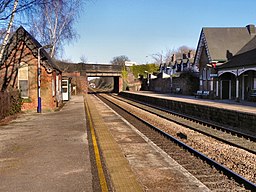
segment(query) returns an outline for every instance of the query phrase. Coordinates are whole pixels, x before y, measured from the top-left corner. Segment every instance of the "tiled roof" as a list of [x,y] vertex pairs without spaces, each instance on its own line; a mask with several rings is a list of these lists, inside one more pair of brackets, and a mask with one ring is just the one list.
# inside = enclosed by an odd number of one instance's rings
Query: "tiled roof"
[[202,31],[205,37],[210,55],[212,60],[224,61],[227,60],[228,54],[230,55],[234,55],[255,36],[255,33],[251,34],[250,33],[248,29],[248,27],[235,27],[233,28],[203,28]]
[[242,67],[255,66],[256,68],[256,37],[254,37],[251,41],[244,46],[231,60],[222,65],[218,67],[221,71],[221,69],[233,68]]
[[252,50],[256,48],[256,36],[250,41],[242,48],[237,52],[237,55],[241,54],[248,51]]

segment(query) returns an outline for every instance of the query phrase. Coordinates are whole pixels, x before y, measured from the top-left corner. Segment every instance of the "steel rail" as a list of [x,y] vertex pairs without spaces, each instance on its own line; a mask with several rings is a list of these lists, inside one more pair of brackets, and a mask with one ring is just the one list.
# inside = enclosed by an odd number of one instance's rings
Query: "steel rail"
[[[119,95],[119,97],[133,101],[147,106],[150,107],[158,109],[168,113],[172,114],[188,119],[199,123],[205,125],[209,126],[215,129],[224,131],[229,132],[234,135],[236,135],[256,142],[256,136],[251,135],[229,128],[219,125],[213,124],[212,122],[206,121],[203,120],[195,117],[190,116],[175,112],[169,109],[165,108],[164,108],[150,104],[144,102],[129,98],[122,96]],[[159,115],[158,113],[157,115]]]
[[[217,136],[210,134],[212,133],[207,133],[206,131],[195,128],[185,123],[180,122],[180,121],[173,119],[170,118],[153,111],[148,109],[146,109],[135,104],[131,103],[128,103],[131,105],[139,108],[149,112],[153,114],[157,115],[163,118],[171,121],[176,123],[180,125],[188,128],[201,133],[228,144],[245,150],[251,153],[256,154],[256,151],[254,150],[249,149],[245,147],[235,143],[231,141],[231,142],[227,140]],[[159,107],[142,102],[136,100],[130,99],[127,100],[129,100],[140,104],[145,105],[148,107],[155,108],[161,111],[163,111],[167,113],[173,114],[179,117],[183,117],[183,115],[175,112],[170,111],[170,110]],[[211,129],[216,129],[214,126],[216,126],[212,124],[202,123],[200,124],[209,125],[214,128]],[[189,118],[186,119],[194,121],[198,122],[197,121],[197,120]],[[250,139],[252,141],[256,141],[256,137],[255,139]],[[115,97],[117,99],[122,101],[122,99]],[[221,131],[226,130],[223,126],[223,130],[222,128]],[[128,98],[123,98],[125,99],[126,99]],[[198,120],[199,122],[201,121],[199,120]],[[217,129],[217,130],[221,130],[219,129]],[[249,138],[245,137],[246,138],[248,139]],[[120,97],[122,98],[124,97]]]
[[230,178],[232,178],[237,182],[241,184],[247,189],[254,191],[256,190],[256,184],[255,184],[238,174],[229,169],[215,161],[211,159],[205,155],[189,146],[181,141],[170,135],[161,130],[148,122],[126,110],[126,109],[121,107],[115,103],[108,99],[102,96],[98,96],[99,98],[103,98],[102,97],[110,102],[116,106],[120,108],[126,112],[130,115],[136,118],[144,123],[151,128],[164,136],[180,146],[186,150],[187,150],[193,154],[206,162],[217,169],[222,172]]

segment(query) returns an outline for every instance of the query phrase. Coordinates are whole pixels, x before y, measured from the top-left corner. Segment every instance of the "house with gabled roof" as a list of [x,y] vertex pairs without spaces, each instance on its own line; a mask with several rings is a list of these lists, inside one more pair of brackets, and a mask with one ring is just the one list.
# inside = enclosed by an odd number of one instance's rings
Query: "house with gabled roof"
[[176,54],[173,54],[169,63],[160,65],[160,72],[157,76],[157,78],[151,79],[149,89],[152,90],[160,92],[168,92],[178,94],[188,95],[192,95],[196,90],[198,86],[198,72],[196,68],[194,68],[194,58],[191,50],[187,53],[183,53],[180,57],[176,58]]
[[160,72],[163,72],[169,75],[177,76],[177,74],[180,75],[180,73],[184,72],[191,71],[197,72],[195,68],[194,70],[194,58],[191,50],[187,53],[183,53],[181,57],[177,59],[175,54],[172,55],[171,60],[169,63],[165,63],[160,65]]
[[62,72],[39,42],[29,33],[21,26],[16,31],[11,37],[8,42],[4,49],[3,56],[0,67],[0,88],[2,91],[19,90],[23,100],[22,109],[25,110],[38,110],[39,95],[40,93],[40,100],[41,106],[43,110],[52,110],[58,107],[62,103],[61,90],[61,76]]
[[[200,83],[199,90],[206,91],[210,91],[212,97],[217,98],[226,99],[225,95],[219,92],[222,91],[221,87],[227,87],[220,84],[226,82],[220,82],[218,78],[218,72],[217,68],[224,64],[232,59],[234,55],[238,54],[244,46],[254,38],[256,34],[255,25],[248,25],[245,27],[220,27],[212,28],[214,27],[206,28],[202,28],[197,47],[195,58],[195,65],[198,66],[199,70]],[[228,97],[227,99],[231,99],[233,97]]]

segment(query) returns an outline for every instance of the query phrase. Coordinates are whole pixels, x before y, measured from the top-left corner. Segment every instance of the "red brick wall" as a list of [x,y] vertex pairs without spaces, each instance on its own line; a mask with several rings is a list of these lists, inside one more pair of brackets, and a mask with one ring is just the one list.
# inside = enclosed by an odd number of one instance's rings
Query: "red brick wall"
[[[20,42],[16,49],[15,48],[9,56],[8,59],[4,64],[4,65],[0,70],[0,76],[1,74],[0,83],[0,87],[2,87],[4,77],[8,77],[10,80],[7,90],[18,90],[18,78],[17,74],[19,63],[23,62],[27,63],[29,67],[29,99],[24,102],[22,106],[22,110],[33,110],[33,111],[37,110],[37,97],[38,99],[37,92],[37,63],[38,61],[36,57],[34,57],[30,49],[22,42]],[[56,104],[55,99],[52,94],[52,82],[53,74],[51,73],[49,74],[41,64],[41,94],[42,106],[42,110],[52,110],[56,108]]]
[[[41,93],[42,111],[48,110],[52,110],[56,108],[57,103],[55,102],[55,98],[52,94],[52,82],[53,76],[54,74],[50,73],[52,74],[47,73],[44,67],[42,65],[41,67],[41,89],[40,87]],[[24,103],[23,102],[22,110],[37,110],[38,100],[38,96],[37,91],[38,93],[37,78],[37,66],[33,65],[29,68],[29,92],[30,102]]]
[[63,73],[63,76],[70,77],[72,78],[71,82],[72,86],[76,86],[76,93],[79,94],[86,94],[88,91],[88,81],[87,76],[80,76],[82,75],[78,72],[73,72],[75,73]]
[[72,77],[72,82],[71,80],[72,85],[75,85],[76,86],[77,94],[86,94],[88,91],[88,81],[86,76],[75,76],[77,77]]

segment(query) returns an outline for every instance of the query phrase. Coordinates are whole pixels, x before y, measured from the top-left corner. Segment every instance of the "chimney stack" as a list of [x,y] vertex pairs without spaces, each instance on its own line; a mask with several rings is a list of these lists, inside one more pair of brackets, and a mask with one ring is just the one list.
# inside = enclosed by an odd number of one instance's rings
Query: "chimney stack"
[[246,26],[248,31],[250,35],[256,35],[256,31],[255,26],[256,25],[250,24]]
[[174,62],[176,61],[176,55],[174,53],[171,58],[171,61]]
[[189,50],[188,55],[189,60],[191,58],[193,58],[193,55],[192,50]]

